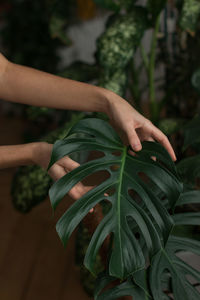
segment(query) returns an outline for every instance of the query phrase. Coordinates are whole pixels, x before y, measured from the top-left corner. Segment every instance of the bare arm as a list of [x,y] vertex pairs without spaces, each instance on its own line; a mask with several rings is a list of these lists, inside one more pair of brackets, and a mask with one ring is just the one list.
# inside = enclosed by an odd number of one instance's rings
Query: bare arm
[[[24,165],[30,165],[34,164],[38,165],[44,169],[48,166],[51,155],[53,145],[43,142],[38,142],[32,143],[22,145],[4,146],[0,146],[0,169],[3,169],[11,167],[16,167]],[[52,179],[56,181],[62,177],[66,174],[79,166],[79,164],[68,157],[64,157],[58,161],[50,168],[48,172]],[[93,187],[89,186],[85,186],[80,182],[72,188],[68,194],[75,200],[79,199],[85,193]]]
[[11,167],[15,167],[23,165],[29,165],[34,163],[33,156],[35,145],[37,143],[32,143],[28,144],[20,145],[4,146],[0,146],[0,169],[8,168]]
[[23,66],[12,63],[7,60],[2,56],[0,58],[0,65],[4,65],[3,69],[4,73],[0,81],[0,98],[8,101],[26,104],[36,106],[40,106],[64,109],[84,111],[90,111],[107,112],[107,97],[106,97],[108,90],[88,84],[64,78]]
[[43,106],[64,109],[97,112],[103,112],[107,114],[113,126],[124,133],[128,142],[136,152],[142,149],[141,142],[144,141],[157,141],[165,147],[174,161],[176,157],[171,145],[166,136],[147,119],[136,111],[127,101],[114,93],[105,89],[88,84],[66,79],[43,72],[33,69],[14,64],[5,59],[3,55],[0,55],[0,98],[10,101],[22,103],[37,106]]

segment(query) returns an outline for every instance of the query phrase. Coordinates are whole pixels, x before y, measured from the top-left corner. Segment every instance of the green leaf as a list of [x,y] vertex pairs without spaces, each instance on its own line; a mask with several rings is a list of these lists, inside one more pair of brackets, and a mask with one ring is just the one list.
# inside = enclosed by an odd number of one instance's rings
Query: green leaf
[[200,14],[200,1],[198,0],[184,0],[184,2],[180,18],[180,25],[183,30],[186,30],[190,32],[190,33],[194,33],[195,32],[197,27],[198,21]]
[[148,0],[147,4],[147,8],[150,13],[151,13],[154,20],[155,21],[157,17],[161,12],[164,8],[166,4],[166,0]]
[[[100,247],[105,239],[109,234],[113,233],[114,239],[113,246],[109,264],[109,275],[120,278],[124,278],[145,266],[145,259],[139,243],[130,229],[127,218],[132,218],[138,227],[141,235],[145,242],[150,256],[154,255],[160,248],[167,239],[173,224],[172,218],[171,218],[160,199],[155,195],[151,188],[151,181],[162,191],[173,206],[174,206],[182,189],[181,185],[174,174],[175,170],[172,162],[166,150],[159,144],[148,142],[143,143],[143,150],[135,156],[130,155],[111,126],[105,121],[98,119],[85,119],[77,123],[70,131],[68,137],[61,141],[56,142],[54,146],[50,166],[57,160],[72,153],[87,150],[98,150],[104,153],[103,157],[88,162],[75,169],[63,177],[52,186],[50,190],[50,198],[53,209],[55,209],[62,199],[69,191],[73,186],[88,176],[98,171],[103,170],[108,171],[110,177],[102,183],[91,190],[72,205],[64,214],[58,222],[56,228],[61,239],[65,246],[73,231],[90,210],[95,205],[105,199],[104,194],[110,190],[114,190],[113,194],[105,198],[113,205],[110,210],[98,226],[92,238],[87,251],[84,262],[86,267],[92,272],[95,259]],[[141,200],[141,205],[129,195],[129,190],[134,190]],[[149,180],[143,180],[140,173],[148,175]],[[85,139],[75,136],[80,133],[85,134]],[[151,159],[152,155],[157,156],[159,160],[156,162]],[[119,155],[115,155],[116,151]]]
[[97,288],[95,291],[95,300],[105,300],[103,299],[110,300],[114,300],[124,296],[132,296],[132,299],[142,300],[146,300],[151,299],[151,297],[146,295],[144,291],[138,286],[134,284],[130,277],[127,281],[126,281],[113,287],[113,288],[108,289],[102,293],[99,292],[104,288],[110,283],[117,279],[106,274],[102,274],[100,278],[98,278],[97,283]]
[[137,6],[131,11],[124,15],[120,15],[111,22],[110,22],[104,33],[100,37],[97,41],[97,55],[98,61],[103,70],[103,74],[108,74],[111,76],[118,71],[124,69],[133,57],[135,50],[139,45],[144,33],[148,26],[147,11],[144,7]]
[[200,191],[198,190],[192,190],[194,191],[189,191],[181,194],[179,199],[178,200],[176,204],[176,206],[179,206],[187,204],[192,204],[196,203],[200,204]]
[[169,279],[171,283],[172,290],[173,296],[175,300],[189,300],[187,299],[197,300],[200,298],[200,294],[190,283],[186,275],[190,275],[194,278],[199,282],[200,280],[200,272],[193,268],[178,257],[176,255],[177,252],[184,251],[191,252],[200,255],[200,242],[185,238],[180,237],[170,236],[169,240],[165,248],[158,252],[153,259],[149,268],[150,276],[150,286],[153,296],[153,300],[160,300],[164,296],[164,292],[162,286],[162,278],[166,273],[170,273]]
[[200,225],[200,213],[194,212],[190,212],[186,213],[179,213],[174,215],[173,218],[175,225]]

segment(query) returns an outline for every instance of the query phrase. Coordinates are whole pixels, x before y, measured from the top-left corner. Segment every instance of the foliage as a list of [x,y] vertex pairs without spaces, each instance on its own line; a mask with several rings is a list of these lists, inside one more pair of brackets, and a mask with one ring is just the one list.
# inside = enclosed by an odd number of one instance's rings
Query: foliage
[[151,14],[154,21],[155,21],[158,16],[161,12],[165,6],[167,1],[165,0],[148,0],[147,2],[147,6],[148,10]]
[[[178,180],[175,167],[166,150],[158,144],[147,142],[143,142],[143,150],[134,156],[128,152],[128,148],[124,146],[112,128],[105,121],[97,119],[85,119],[78,122],[70,131],[64,139],[55,143],[50,166],[56,161],[62,157],[78,151],[89,150],[97,150],[104,153],[103,157],[87,162],[63,177],[50,188],[50,199],[54,211],[62,199],[75,184],[89,175],[101,170],[109,172],[109,178],[83,196],[68,209],[57,223],[56,230],[65,246],[74,229],[94,206],[105,199],[113,205],[98,226],[92,237],[85,255],[84,263],[88,270],[94,273],[95,260],[102,243],[108,235],[113,238],[109,256],[107,274],[98,280],[98,284],[94,299],[115,299],[123,295],[130,295],[139,299],[168,299],[166,292],[172,292],[175,300],[186,299],[192,294],[193,299],[199,299],[199,292],[189,283],[188,274],[200,282],[200,273],[182,260],[181,257],[177,257],[177,252],[188,251],[200,255],[199,242],[186,238],[173,235],[172,229],[180,225],[200,225],[199,213],[177,212],[176,207],[191,203],[200,203],[200,192],[183,192],[182,185]],[[119,285],[100,294],[102,288],[110,282],[118,279],[126,281]],[[81,133],[86,135],[82,140],[76,136]],[[129,190],[134,190],[134,197],[130,195]],[[152,156],[156,156],[157,161],[152,160]]]
[[197,27],[198,21],[200,14],[200,4],[198,0],[184,0],[184,2],[181,16],[180,21],[180,25],[184,30],[188,30],[189,32],[194,33],[195,32]]
[[134,52],[142,37],[143,37],[144,31],[147,27],[147,12],[144,8],[140,7],[135,7],[131,12],[124,15],[120,15],[116,18],[111,17],[108,21],[107,30],[100,37],[97,41],[97,59],[99,64],[102,69],[101,75],[99,80],[99,84],[103,87],[111,90],[122,96],[123,96],[126,89],[127,78],[127,74],[125,69],[133,56]]
[[[62,76],[86,82],[96,80],[100,86],[110,89],[122,96],[132,94],[128,99],[139,111],[144,112],[142,101],[146,92],[150,119],[168,134],[173,134],[174,144],[181,160],[178,165],[179,180],[177,176],[176,169],[164,150],[158,145],[144,143],[142,152],[132,157],[111,128],[105,123],[99,120],[92,126],[92,120],[85,120],[69,132],[71,134],[84,128],[84,135],[80,138],[75,135],[69,136],[62,141],[55,144],[54,160],[71,151],[90,150],[98,150],[104,153],[104,157],[87,163],[63,178],[51,188],[51,198],[54,209],[73,184],[88,175],[90,171],[95,172],[102,168],[111,175],[106,181],[88,193],[71,207],[58,223],[57,229],[65,244],[73,230],[94,204],[105,199],[104,192],[109,191],[107,201],[112,203],[92,238],[85,257],[85,265],[94,273],[99,271],[95,267],[96,255],[104,237],[108,236],[111,242],[111,255],[108,259],[109,269],[99,277],[94,299],[114,299],[129,294],[136,299],[169,299],[172,292],[175,300],[192,298],[198,299],[199,295],[187,279],[189,273],[199,281],[199,273],[176,256],[176,252],[190,250],[199,255],[199,243],[187,237],[175,236],[176,228],[183,225],[199,225],[199,213],[185,212],[184,207],[192,203],[199,204],[199,193],[190,189],[198,187],[199,169],[199,117],[184,127],[185,122],[197,113],[199,98],[199,57],[200,41],[199,28],[200,3],[196,0],[176,1],[176,12],[179,16],[178,22],[174,17],[175,7],[166,6],[166,0],[149,0],[140,8],[136,1],[122,0],[95,0],[96,4],[113,12],[109,18],[104,32],[97,40],[96,64],[92,66],[78,62],[58,74]],[[74,22],[74,1],[43,0],[39,3],[23,1],[11,0],[12,8],[9,13],[10,22],[3,32],[3,38],[9,54],[9,58],[17,62],[45,70],[55,72],[58,61],[56,51],[60,45],[72,43],[63,31]],[[36,168],[21,172],[13,188],[16,206],[28,210],[35,203],[45,197],[50,183],[43,171]],[[32,108],[30,113],[33,118],[56,113],[45,109]],[[149,28],[153,33],[147,50],[143,47],[142,38]],[[156,78],[156,71],[160,61],[164,65],[165,73],[163,78]],[[112,281],[116,282],[114,288],[101,292],[102,288]],[[174,32],[169,32],[170,22],[175,20]],[[160,32],[160,16],[163,16],[164,29]],[[54,139],[63,138],[64,132],[61,128],[62,134],[55,134]],[[159,88],[165,93],[157,102]],[[31,190],[30,184],[31,179],[37,189]],[[25,30],[24,24],[30,24],[29,31]],[[156,154],[157,158],[156,163],[150,158]],[[17,29],[18,35],[13,35],[13,28]],[[180,178],[185,184],[183,193]],[[120,152],[120,156],[116,156],[116,148]],[[183,138],[185,138],[184,146],[182,151]],[[44,36],[40,33],[42,27]],[[84,127],[83,124],[91,124]],[[126,200],[122,201],[122,195]]]

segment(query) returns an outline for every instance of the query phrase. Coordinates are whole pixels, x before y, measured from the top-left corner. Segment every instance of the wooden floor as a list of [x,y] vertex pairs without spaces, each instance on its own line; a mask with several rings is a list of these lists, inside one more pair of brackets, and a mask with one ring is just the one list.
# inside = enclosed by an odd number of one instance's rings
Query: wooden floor
[[[54,217],[52,217],[52,211],[48,200],[34,209],[28,214],[24,215],[14,210],[11,202],[10,191],[10,184],[15,170],[14,169],[0,171],[0,300],[84,300],[89,300],[88,296],[84,292],[80,284],[78,268],[74,264],[74,236],[69,243],[67,249],[64,249],[55,231],[55,222],[60,212]],[[0,138],[1,144],[16,144],[21,142],[21,133],[24,127],[23,121],[12,119],[7,120],[0,118]]]

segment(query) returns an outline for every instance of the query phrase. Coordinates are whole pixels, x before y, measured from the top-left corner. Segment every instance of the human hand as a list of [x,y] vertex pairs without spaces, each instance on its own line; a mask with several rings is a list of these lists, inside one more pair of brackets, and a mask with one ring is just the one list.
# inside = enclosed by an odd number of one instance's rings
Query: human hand
[[111,92],[108,97],[108,115],[110,119],[111,124],[118,132],[121,136],[124,143],[126,144],[130,144],[134,151],[140,151],[142,148],[141,141],[156,141],[163,145],[166,149],[174,161],[176,160],[176,156],[172,147],[167,137],[155,126],[147,119],[138,112],[125,100],[116,94]]
[[[79,165],[79,164],[68,157],[66,156],[56,162],[49,170],[48,173],[54,181],[56,181],[74,169],[80,166]],[[35,143],[34,147],[33,156],[33,162],[46,170],[49,164],[50,159],[53,146],[54,145],[43,142],[37,142],[39,143]],[[79,182],[70,190],[68,194],[75,200],[77,200],[91,189],[92,189],[92,186],[86,186]]]

